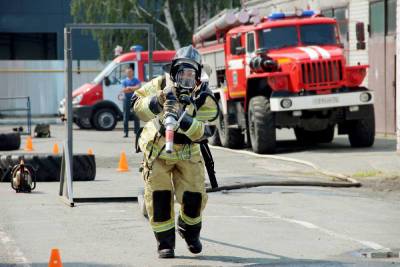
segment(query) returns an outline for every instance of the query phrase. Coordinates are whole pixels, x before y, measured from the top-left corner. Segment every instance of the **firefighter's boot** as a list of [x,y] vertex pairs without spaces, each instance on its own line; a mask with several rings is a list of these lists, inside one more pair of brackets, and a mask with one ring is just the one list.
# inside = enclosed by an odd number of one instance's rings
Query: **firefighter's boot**
[[178,224],[178,231],[181,236],[186,242],[188,248],[191,253],[196,254],[200,253],[202,250],[202,245],[200,241],[201,222],[197,224],[193,225],[189,225],[184,222],[179,215]]
[[174,228],[164,232],[155,233],[155,234],[157,241],[159,258],[173,258],[175,257],[174,253],[175,243],[175,230]]

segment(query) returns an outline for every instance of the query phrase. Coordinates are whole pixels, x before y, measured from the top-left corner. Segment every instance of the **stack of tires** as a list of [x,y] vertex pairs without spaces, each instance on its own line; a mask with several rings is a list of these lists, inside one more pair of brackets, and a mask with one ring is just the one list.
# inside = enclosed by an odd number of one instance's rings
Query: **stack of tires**
[[19,133],[0,133],[0,151],[5,151],[18,150],[20,147],[21,142],[21,138]]
[[[0,155],[0,182],[9,182],[11,178],[10,170],[23,159],[25,164],[30,165],[35,169],[36,173],[37,182],[44,182],[59,181],[60,179],[62,156],[50,154],[16,154],[12,155]],[[96,164],[94,155],[81,154],[73,156],[73,181],[91,181],[95,179],[96,173]]]

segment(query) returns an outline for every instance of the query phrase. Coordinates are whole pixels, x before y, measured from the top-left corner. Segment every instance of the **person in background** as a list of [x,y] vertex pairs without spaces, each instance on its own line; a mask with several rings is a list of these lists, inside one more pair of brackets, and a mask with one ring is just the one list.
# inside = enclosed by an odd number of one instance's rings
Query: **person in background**
[[[123,90],[121,91],[124,93],[123,106],[123,115],[124,133],[124,137],[128,137],[129,127],[129,121],[131,113],[130,106],[130,101],[133,94],[136,90],[140,88],[141,84],[140,80],[134,77],[134,66],[132,63],[125,71],[127,77],[122,81]],[[140,128],[140,121],[136,115],[137,114],[133,114],[134,120],[134,130],[135,134],[137,134]]]

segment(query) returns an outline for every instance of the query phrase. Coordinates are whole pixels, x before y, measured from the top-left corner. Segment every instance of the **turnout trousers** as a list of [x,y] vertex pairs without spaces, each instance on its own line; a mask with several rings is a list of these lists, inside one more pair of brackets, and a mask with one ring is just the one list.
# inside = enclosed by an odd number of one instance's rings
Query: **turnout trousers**
[[154,159],[151,163],[145,162],[142,174],[145,184],[145,203],[150,222],[158,243],[158,248],[175,247],[175,224],[174,197],[180,205],[178,221],[179,232],[183,237],[198,236],[201,228],[201,215],[207,201],[207,195],[205,189],[205,180],[204,161],[200,155],[193,155],[189,160],[168,160],[160,158]]

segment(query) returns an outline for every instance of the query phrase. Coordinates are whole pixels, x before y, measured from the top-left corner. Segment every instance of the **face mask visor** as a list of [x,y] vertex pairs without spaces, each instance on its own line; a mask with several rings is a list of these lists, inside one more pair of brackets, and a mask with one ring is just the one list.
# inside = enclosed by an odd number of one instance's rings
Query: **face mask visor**
[[179,87],[189,90],[193,90],[195,88],[196,84],[196,72],[194,69],[190,68],[183,68],[182,70],[178,71],[178,73],[176,75],[176,83],[177,83]]

